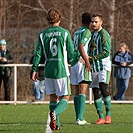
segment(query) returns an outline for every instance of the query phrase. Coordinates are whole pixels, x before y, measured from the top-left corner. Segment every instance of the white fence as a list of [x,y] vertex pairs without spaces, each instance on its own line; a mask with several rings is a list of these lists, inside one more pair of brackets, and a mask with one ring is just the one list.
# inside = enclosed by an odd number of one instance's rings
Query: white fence
[[[0,104],[5,104],[5,103],[17,105],[15,104],[26,104],[29,102],[25,101],[18,101],[17,98],[17,68],[20,67],[31,67],[31,64],[8,64],[6,65],[0,65],[1,66],[10,67],[8,66],[13,67],[14,67],[14,100],[12,101],[0,101]],[[89,88],[89,100],[86,101],[86,103],[90,103],[90,104],[94,103],[92,96],[92,90],[93,89]],[[113,101],[113,100],[110,102],[115,103],[133,103],[133,99],[132,101],[128,100],[129,101],[125,100],[127,101]],[[46,101],[42,102],[33,102],[33,104],[38,104],[39,103],[44,104],[42,103],[46,104],[50,102],[49,101]],[[73,101],[69,101],[69,103],[73,103]],[[41,63],[39,66],[43,66]],[[131,65],[129,66],[133,66],[133,64]],[[115,66],[114,64],[113,66]]]

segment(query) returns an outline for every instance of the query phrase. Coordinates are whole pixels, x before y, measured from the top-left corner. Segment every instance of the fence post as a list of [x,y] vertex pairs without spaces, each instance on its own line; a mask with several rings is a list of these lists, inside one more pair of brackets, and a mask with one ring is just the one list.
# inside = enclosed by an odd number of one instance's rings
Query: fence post
[[14,65],[14,103],[16,106],[17,102],[17,67],[18,66]]

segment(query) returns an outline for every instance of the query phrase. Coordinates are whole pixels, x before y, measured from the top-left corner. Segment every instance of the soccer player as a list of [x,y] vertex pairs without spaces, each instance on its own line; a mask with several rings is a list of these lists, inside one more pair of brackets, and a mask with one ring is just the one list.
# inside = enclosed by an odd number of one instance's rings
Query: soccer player
[[[44,70],[45,84],[46,94],[50,95],[50,101],[49,105],[50,111],[50,119],[51,117],[50,126],[51,130],[56,130],[60,129],[60,125],[59,116],[67,107],[68,105],[68,101],[71,93],[70,88],[70,82],[69,75],[68,62],[71,62],[73,56],[74,50],[74,49],[69,31],[59,26],[61,19],[61,15],[59,11],[56,9],[52,8],[48,11],[47,18],[48,22],[51,26],[46,29],[39,34],[38,40],[38,44],[34,58],[32,70],[33,71],[32,78],[32,79],[36,81],[37,79],[37,75],[38,65],[42,55],[44,54],[45,56],[45,65]],[[59,102],[58,100],[59,97]]]
[[91,70],[88,53],[88,45],[91,37],[91,33],[89,29],[89,28],[91,21],[91,14],[86,12],[82,14],[82,26],[78,29],[77,30],[74,34],[73,38],[74,50],[74,58],[71,64],[70,79],[72,85],[74,85],[74,104],[76,116],[76,124],[81,125],[87,124],[87,122],[88,121],[84,120],[83,116],[85,108],[86,94],[87,89],[88,87],[88,83],[91,82],[91,74],[90,70]]
[[[90,43],[89,54],[91,58],[92,76],[92,83],[90,87],[92,87],[93,92],[94,96],[94,102],[99,118],[96,123],[97,124],[110,124],[111,122],[111,114],[110,110],[111,106],[111,98],[109,93],[108,90],[107,90],[110,78],[111,68],[110,54],[111,48],[110,36],[106,30],[102,28],[103,21],[102,14],[98,13],[92,15],[92,27],[94,31],[93,30],[92,35]],[[102,98],[103,100],[105,105],[106,111],[106,116],[104,119],[104,116],[102,106]]]

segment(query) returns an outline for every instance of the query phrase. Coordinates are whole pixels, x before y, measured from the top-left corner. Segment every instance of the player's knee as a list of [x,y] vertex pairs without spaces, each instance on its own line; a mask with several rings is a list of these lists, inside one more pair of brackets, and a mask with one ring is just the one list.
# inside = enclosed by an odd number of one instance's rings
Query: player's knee
[[107,87],[108,89],[108,84],[104,83],[99,83],[99,85],[101,92],[103,96],[104,97],[105,97],[109,96],[109,93]]
[[93,93],[94,97],[94,100],[99,99],[101,97],[101,93],[100,88],[92,88]]
[[50,101],[55,102],[59,101],[58,100],[58,96],[57,98],[56,94],[51,94],[50,97]]

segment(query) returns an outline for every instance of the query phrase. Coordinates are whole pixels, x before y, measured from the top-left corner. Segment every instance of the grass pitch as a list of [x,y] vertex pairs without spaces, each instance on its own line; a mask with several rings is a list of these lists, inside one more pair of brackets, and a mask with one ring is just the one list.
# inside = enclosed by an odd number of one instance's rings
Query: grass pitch
[[[73,104],[69,104],[68,108],[61,114],[60,119],[62,126],[62,130],[53,131],[53,132],[58,133],[58,132],[63,133],[133,133],[133,104],[112,104],[112,123],[107,125],[96,125],[95,123],[98,118],[95,108],[93,103],[92,105],[88,104],[86,105],[84,117],[86,121],[87,121],[92,124],[84,125],[80,126],[75,124],[75,115],[74,108]],[[49,107],[47,104],[39,105],[0,105],[0,133],[45,133],[48,116]]]

